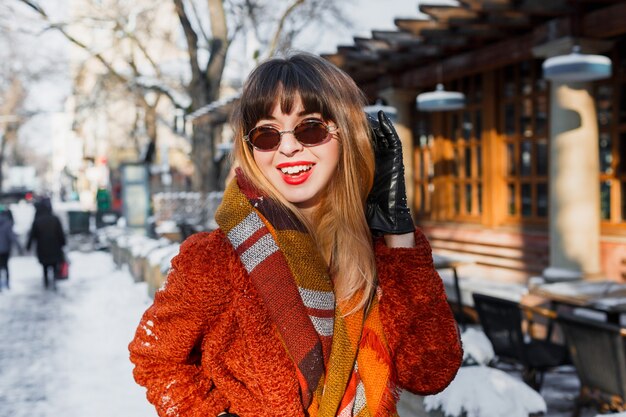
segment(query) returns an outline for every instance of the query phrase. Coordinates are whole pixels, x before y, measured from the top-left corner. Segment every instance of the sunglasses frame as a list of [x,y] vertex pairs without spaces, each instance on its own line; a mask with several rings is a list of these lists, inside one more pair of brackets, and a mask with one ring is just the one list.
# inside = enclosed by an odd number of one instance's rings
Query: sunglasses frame
[[[243,140],[249,143],[256,151],[265,152],[275,151],[280,145],[283,135],[289,133],[293,134],[295,139],[304,147],[312,147],[321,145],[329,141],[332,137],[331,133],[338,131],[338,126],[331,126],[318,119],[305,119],[300,122],[291,130],[281,131],[272,126],[266,125],[257,126],[251,129],[243,138]],[[318,124],[325,128],[327,134],[325,138],[318,143],[312,144],[306,144],[300,141],[295,134],[296,129],[302,125],[307,124],[307,123]],[[279,139],[275,147],[268,149],[257,148],[250,138],[251,134],[258,128],[263,128],[275,130],[279,135]]]

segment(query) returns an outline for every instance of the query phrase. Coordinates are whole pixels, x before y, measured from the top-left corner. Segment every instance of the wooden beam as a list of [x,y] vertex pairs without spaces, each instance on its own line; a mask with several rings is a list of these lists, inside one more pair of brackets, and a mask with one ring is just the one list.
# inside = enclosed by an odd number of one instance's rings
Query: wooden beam
[[474,19],[479,17],[479,13],[475,11],[462,7],[457,6],[441,5],[430,4],[428,5],[420,5],[419,10],[435,19],[439,22],[447,22],[451,19]]
[[584,36],[603,38],[613,37],[626,33],[626,3],[621,2],[614,5],[591,12],[584,17],[581,24]]
[[372,39],[383,41],[389,44],[392,48],[399,49],[403,49],[410,48],[422,45],[422,39],[413,35],[413,34],[407,32],[389,31],[384,31],[376,30],[372,32]]
[[404,71],[410,68],[432,61],[433,58],[414,53],[408,52],[403,54],[395,54],[391,56],[385,61],[385,65],[387,68],[386,74],[391,74],[396,73],[400,71]]
[[494,28],[488,24],[485,23],[481,24],[475,24],[464,26],[457,28],[457,32],[461,35],[469,37],[480,38],[502,38],[506,36],[505,32],[501,30]]
[[460,3],[470,9],[476,11],[482,11],[505,10],[509,10],[513,8],[512,0],[460,0]]
[[361,49],[367,49],[376,52],[384,50],[390,50],[391,48],[389,43],[383,40],[373,39],[369,38],[355,37],[354,39],[355,45]]
[[406,72],[399,77],[400,86],[407,88],[425,88],[438,82],[436,75],[440,66],[443,77],[443,81],[462,77],[471,74],[493,69],[524,60],[533,58],[532,51],[533,47],[571,34],[571,21],[567,18],[552,20],[535,28],[533,31],[519,37],[506,40],[474,50],[455,55],[441,61]]
[[[532,58],[531,48],[534,44],[534,38],[532,33],[521,37],[508,40],[476,50],[460,54],[435,63],[408,71],[399,77],[399,85],[404,88],[420,89],[432,86],[438,82],[459,78],[471,73],[475,73],[497,68],[511,63]],[[442,73],[442,78],[438,79],[438,72]]]
[[441,46],[429,44],[425,44],[410,48],[405,52],[411,55],[415,59],[440,57],[442,55],[443,49]]
[[358,51],[358,48],[353,45],[339,45],[337,48],[337,53],[341,54],[345,54],[349,52],[354,52]]
[[365,64],[376,65],[379,60],[379,56],[376,52],[370,51],[366,49],[359,49],[355,50],[342,51],[342,53],[347,59],[347,64],[350,66],[361,66]]
[[524,0],[518,9],[524,13],[541,16],[561,16],[572,12],[572,6],[568,0]]
[[[377,66],[383,55],[386,78],[380,82],[386,85],[393,79],[393,86],[417,89],[430,87],[436,83],[435,74],[441,64],[444,81],[504,66],[513,63],[532,58],[532,48],[565,37],[573,35],[574,29],[569,12],[566,16],[546,21],[540,16],[529,17],[518,10],[505,9],[506,0],[500,0],[501,9],[483,13],[484,25],[452,27],[446,24],[447,30],[432,30],[443,26],[423,21],[408,19],[397,19],[398,26],[404,31],[374,31],[371,39],[389,43],[390,49],[372,52],[371,47],[366,47],[367,41],[358,48],[354,46],[340,46],[337,53],[331,56],[331,61],[353,74],[348,67]],[[618,36],[626,33],[626,2],[622,1],[587,12],[581,19],[578,36],[600,39]],[[484,46],[479,44],[486,39],[491,42],[493,38],[480,38],[477,34],[472,39],[471,28],[491,27],[503,29],[503,40]],[[454,38],[451,33],[467,45],[448,45]],[[357,83],[375,83],[370,79],[360,79],[354,74]],[[533,4],[539,8],[539,0],[522,0],[526,4]],[[533,29],[515,37],[510,36],[529,27]],[[557,5],[566,0],[556,0]],[[467,29],[471,33],[464,33],[462,29]],[[521,4],[515,0],[514,5]],[[466,38],[471,40],[468,45]]]
[[518,11],[499,11],[497,12],[489,13],[485,19],[488,24],[493,27],[498,28],[529,29],[530,29],[532,24],[531,19],[528,15]]
[[339,53],[335,53],[333,54],[321,54],[321,57],[329,61],[333,64],[340,68],[344,68],[346,66],[347,62],[345,55]]
[[419,37],[421,35],[421,31],[425,29],[436,29],[440,28],[442,29],[447,27],[447,25],[431,20],[405,19],[398,18],[394,19],[394,23],[397,27],[403,31],[408,32],[414,35]]
[[424,43],[436,45],[451,48],[461,48],[468,45],[468,41],[467,37],[462,35],[455,32],[448,31],[434,30],[424,30],[422,32],[424,39]]

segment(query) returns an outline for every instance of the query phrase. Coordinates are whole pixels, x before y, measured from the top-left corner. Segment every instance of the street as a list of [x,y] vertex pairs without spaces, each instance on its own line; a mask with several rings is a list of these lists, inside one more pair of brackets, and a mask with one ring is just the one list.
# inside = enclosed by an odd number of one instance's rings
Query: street
[[57,282],[57,291],[44,290],[41,267],[34,256],[14,257],[10,258],[11,289],[0,292],[0,417],[127,417],[155,417],[156,413],[145,397],[145,390],[134,383],[127,348],[141,315],[150,303],[144,284],[134,283],[127,272],[116,270],[108,253],[98,252],[86,253],[70,252],[70,280]]

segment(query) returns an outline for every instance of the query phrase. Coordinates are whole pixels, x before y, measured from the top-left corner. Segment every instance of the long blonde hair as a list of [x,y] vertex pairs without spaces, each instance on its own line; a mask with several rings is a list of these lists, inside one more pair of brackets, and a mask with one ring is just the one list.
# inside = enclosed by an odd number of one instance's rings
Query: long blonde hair
[[[296,53],[283,58],[273,58],[259,65],[250,75],[244,85],[240,101],[233,114],[232,123],[235,130],[234,158],[245,174],[259,190],[273,198],[295,214],[307,226],[329,267],[334,282],[336,298],[340,301],[347,301],[357,294],[362,293],[361,299],[353,311],[365,306],[375,290],[376,267],[371,234],[365,216],[365,201],[372,186],[374,171],[374,156],[369,127],[363,108],[365,101],[363,94],[350,77],[332,64],[320,57],[304,53]],[[336,173],[332,178],[312,218],[308,220],[273,187],[256,165],[251,148],[242,138],[261,119],[270,115],[278,102],[283,113],[290,114],[298,96],[301,100],[306,113],[320,113],[324,120],[334,122],[338,127],[341,154]]]

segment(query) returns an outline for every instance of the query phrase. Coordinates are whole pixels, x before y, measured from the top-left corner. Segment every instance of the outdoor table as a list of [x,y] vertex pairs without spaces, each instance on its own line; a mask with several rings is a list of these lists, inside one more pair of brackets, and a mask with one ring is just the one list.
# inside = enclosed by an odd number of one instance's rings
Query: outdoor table
[[547,299],[554,305],[562,304],[572,307],[578,307],[601,312],[605,314],[607,322],[620,324],[620,315],[626,312],[626,285],[615,281],[601,280],[603,281],[583,281],[563,282],[544,284],[540,284],[529,288],[529,294],[541,297]]
[[458,321],[463,330],[465,327],[465,323],[463,309],[463,305],[457,268],[464,265],[474,264],[474,261],[467,258],[441,255],[433,253],[432,255],[435,269],[439,270],[442,269],[451,269],[453,274],[454,288],[457,300],[456,302],[456,306],[458,314]]

